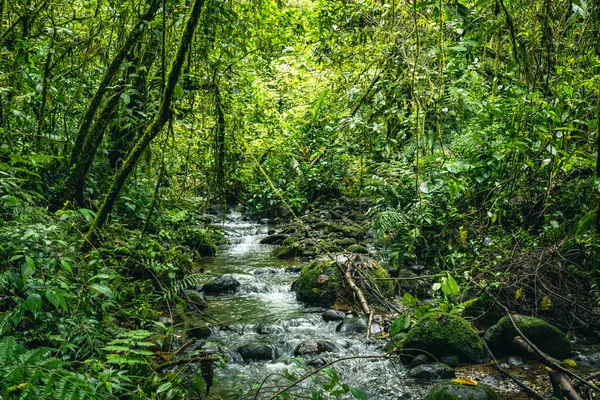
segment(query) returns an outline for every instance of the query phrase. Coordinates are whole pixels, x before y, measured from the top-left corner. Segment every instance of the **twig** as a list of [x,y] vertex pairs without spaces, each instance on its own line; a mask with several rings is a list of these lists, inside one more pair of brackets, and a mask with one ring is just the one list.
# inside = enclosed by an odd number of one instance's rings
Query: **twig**
[[529,387],[524,383],[500,366],[497,360],[494,355],[491,351],[484,339],[482,341],[488,353],[494,362],[495,367],[502,373],[506,376],[512,380],[521,388],[533,397],[539,400],[547,400],[543,396],[534,390]]
[[587,381],[583,378],[559,364],[559,361],[550,356],[543,352],[532,342],[523,334],[515,322],[513,318],[508,309],[504,305],[500,303],[493,297],[496,302],[505,312],[512,324],[516,331],[526,343],[536,353],[537,353],[541,361],[548,366],[563,373],[582,383],[590,388],[600,392],[600,388],[593,384]]

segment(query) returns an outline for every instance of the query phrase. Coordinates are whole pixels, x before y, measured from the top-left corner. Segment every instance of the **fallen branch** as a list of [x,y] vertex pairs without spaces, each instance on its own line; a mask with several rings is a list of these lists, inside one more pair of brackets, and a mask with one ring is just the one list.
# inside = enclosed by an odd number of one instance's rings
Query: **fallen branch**
[[495,367],[504,375],[515,382],[518,386],[530,395],[535,398],[539,400],[546,400],[546,398],[528,386],[506,370],[500,366],[497,360],[494,355],[491,351],[484,339],[483,341],[482,341],[488,353],[494,362]]
[[554,392],[554,396],[560,400],[565,398],[568,400],[584,400],[575,390],[571,384],[570,380],[563,374],[559,373],[555,371],[550,371],[549,374],[550,380],[552,384]]
[[[367,328],[366,337],[369,338],[373,312],[370,308],[366,299],[362,291],[355,283],[350,273],[350,266],[338,263],[339,268],[342,272],[347,284],[354,292],[359,300],[362,309],[365,315],[369,317],[369,322]],[[346,264],[352,264],[352,260],[349,259]]]
[[515,322],[507,307],[500,303],[493,297],[495,301],[505,312],[514,328],[523,340],[532,350],[539,357],[537,357],[542,363],[551,368],[565,374],[589,387],[594,390],[600,392],[600,388],[593,384],[561,365],[559,361],[543,352],[532,342],[524,335]]

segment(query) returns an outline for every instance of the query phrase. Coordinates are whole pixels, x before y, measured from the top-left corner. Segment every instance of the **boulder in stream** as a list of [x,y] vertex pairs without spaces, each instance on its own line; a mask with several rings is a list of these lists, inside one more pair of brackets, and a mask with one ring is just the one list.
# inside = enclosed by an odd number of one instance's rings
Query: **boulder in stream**
[[368,254],[369,252],[368,248],[362,245],[358,244],[353,244],[347,247],[347,251],[355,253],[364,254]]
[[240,346],[237,349],[238,352],[246,362],[257,360],[275,360],[276,356],[276,350],[272,345],[259,343],[251,343]]
[[320,354],[324,352],[331,352],[335,351],[335,346],[333,343],[326,341],[318,341],[310,339],[302,342],[297,345],[294,351],[294,356],[300,356],[313,355]]
[[288,238],[288,235],[284,234],[271,234],[260,241],[261,244],[271,244],[275,245],[280,244],[286,239]]
[[336,301],[336,291],[339,280],[339,274],[335,261],[329,261],[325,262],[320,260],[316,260],[302,268],[300,275],[295,286],[296,294],[297,299],[308,304],[326,307],[332,306]]
[[351,318],[343,321],[336,327],[336,331],[342,333],[356,333],[365,334],[367,327],[367,321],[363,318],[359,317],[357,318]]
[[444,356],[453,355],[457,356],[461,362],[473,362],[477,363],[485,360],[486,356],[482,341],[477,332],[466,320],[454,315],[439,313],[441,314],[431,314],[422,318],[412,327],[402,345],[402,348],[408,353],[419,354],[413,349],[419,349],[437,358]]
[[[512,318],[521,332],[542,351],[555,358],[560,359],[565,359],[571,354],[571,343],[564,333],[554,326],[541,319],[533,317],[521,315],[511,315]],[[488,329],[484,335],[484,339],[490,347],[502,354],[510,354],[519,353],[520,349],[514,345],[513,339],[519,335],[508,317],[506,316],[499,320],[497,324]]]
[[497,394],[488,386],[484,384],[470,385],[461,384],[448,381],[444,381],[435,385],[427,395],[424,400],[497,400],[498,398]]
[[441,363],[433,363],[429,364],[422,364],[417,366],[409,371],[407,375],[410,378],[414,379],[429,380],[450,379],[456,377],[454,370],[449,366],[445,364]]
[[235,292],[240,285],[240,283],[233,276],[229,274],[225,274],[218,278],[203,286],[203,291],[208,294],[222,294],[226,293]]
[[342,311],[331,309],[325,311],[322,315],[323,320],[327,322],[336,321],[341,321],[345,319],[346,315],[343,311]]

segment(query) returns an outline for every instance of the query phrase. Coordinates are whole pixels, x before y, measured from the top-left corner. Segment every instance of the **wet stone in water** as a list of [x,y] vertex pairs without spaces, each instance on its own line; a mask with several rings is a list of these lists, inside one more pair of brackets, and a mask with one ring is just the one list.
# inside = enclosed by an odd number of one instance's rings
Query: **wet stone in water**
[[236,291],[240,284],[234,277],[228,274],[222,276],[203,286],[204,293],[211,294],[219,294],[228,293]]
[[322,313],[322,317],[325,321],[329,322],[334,321],[341,321],[345,319],[346,315],[344,312],[336,310],[330,309]]

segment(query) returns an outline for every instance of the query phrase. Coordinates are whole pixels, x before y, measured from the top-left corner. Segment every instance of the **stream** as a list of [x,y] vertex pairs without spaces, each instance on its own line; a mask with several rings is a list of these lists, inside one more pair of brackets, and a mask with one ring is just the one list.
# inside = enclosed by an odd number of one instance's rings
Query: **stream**
[[[338,358],[366,355],[384,354],[381,349],[384,342],[376,338],[366,339],[363,334],[335,332],[339,322],[325,322],[321,315],[326,309],[306,306],[296,300],[291,284],[298,276],[302,263],[297,260],[281,260],[270,255],[273,246],[259,243],[267,235],[269,226],[264,223],[249,222],[241,213],[230,213],[221,227],[229,244],[222,247],[216,257],[206,258],[200,263],[205,270],[216,277],[229,273],[239,281],[240,285],[235,293],[216,296],[207,296],[209,314],[217,317],[232,330],[213,326],[207,345],[215,348],[226,356],[227,361],[223,367],[215,368],[215,385],[211,391],[212,396],[227,398],[243,397],[247,390],[262,383],[261,389],[256,397],[254,392],[246,398],[269,399],[280,389],[290,384],[294,379],[285,379],[286,370],[297,377]],[[406,371],[399,361],[381,358],[359,359],[336,362],[332,367],[339,376],[339,382],[351,388],[361,388],[369,399],[423,399],[434,382],[418,382],[405,378]],[[274,350],[272,360],[246,361],[237,349],[248,344],[267,344]],[[323,390],[323,385],[331,381],[331,376],[322,373],[295,386],[293,393],[310,399],[312,390]],[[308,340],[324,343],[329,351],[301,358],[293,356],[298,344]],[[341,395],[323,394],[324,398],[352,399],[353,395],[349,392]],[[513,393],[508,398],[519,398]]]

